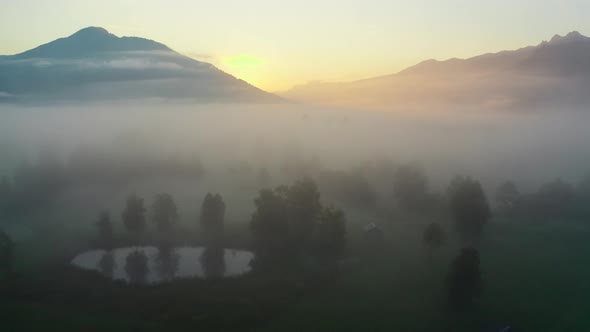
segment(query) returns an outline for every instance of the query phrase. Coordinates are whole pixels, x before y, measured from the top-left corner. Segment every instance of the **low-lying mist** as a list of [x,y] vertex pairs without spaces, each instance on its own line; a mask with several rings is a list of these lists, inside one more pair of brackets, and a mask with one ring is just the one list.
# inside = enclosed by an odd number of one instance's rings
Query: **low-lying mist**
[[209,173],[214,174],[242,164],[255,168],[265,168],[278,175],[281,167],[312,162],[323,168],[345,170],[380,161],[391,161],[395,163],[418,163],[425,169],[435,184],[446,185],[450,177],[461,173],[479,178],[488,186],[507,179],[516,180],[521,186],[532,188],[553,177],[575,182],[590,169],[590,152],[585,147],[590,135],[586,128],[587,114],[562,110],[540,110],[536,112],[483,114],[474,109],[467,110],[400,113],[349,111],[322,109],[299,105],[194,105],[154,102],[150,103],[33,107],[0,106],[0,173],[7,175],[24,160],[33,162],[45,153],[51,153],[65,162],[82,149],[102,151],[112,158],[152,158],[170,160],[199,160]]
[[[3,106],[0,115],[0,176],[30,183],[31,196],[51,197],[55,220],[78,220],[87,226],[101,209],[120,211],[128,194],[136,193],[149,199],[161,192],[172,193],[178,201],[185,219],[196,220],[200,203],[208,192],[221,192],[228,203],[228,220],[245,224],[254,209],[253,199],[262,188],[287,184],[304,176],[319,180],[323,200],[348,208],[347,195],[359,202],[376,195],[388,206],[392,189],[392,177],[395,167],[409,164],[423,169],[429,179],[429,191],[444,192],[454,176],[469,176],[480,181],[490,196],[503,181],[514,181],[522,192],[535,192],[542,184],[559,179],[576,185],[590,169],[590,151],[585,148],[590,136],[585,124],[588,114],[546,110],[535,112],[486,114],[468,110],[404,113],[387,113],[322,109],[299,105],[194,105],[156,101],[151,103],[33,106]],[[47,210],[37,209],[25,206],[27,220],[51,216]],[[77,208],[63,209],[71,204]]]
[[[196,105],[157,102],[48,106],[1,106],[0,115],[0,239],[14,255],[15,275],[3,287],[10,300],[44,299],[45,309],[66,303],[72,308],[102,308],[159,324],[171,330],[169,317],[178,317],[176,327],[192,322],[195,311],[215,318],[197,321],[207,330],[244,331],[244,321],[260,326],[270,324],[268,330],[305,330],[297,305],[314,315],[331,307],[338,319],[326,319],[326,325],[345,317],[377,317],[375,323],[389,322],[397,332],[403,326],[425,331],[474,331],[498,320],[536,326],[548,324],[534,315],[513,318],[512,312],[546,310],[552,312],[584,307],[571,304],[561,285],[583,285],[589,271],[578,271],[579,264],[563,265],[563,258],[585,260],[590,191],[587,113],[560,110],[485,113],[472,109],[387,113],[315,108],[302,105]],[[471,302],[460,297],[463,288],[479,297],[482,281],[486,291],[481,311],[487,314],[464,329],[454,329],[458,316],[443,308],[442,302],[455,309]],[[462,261],[474,261],[476,285],[466,284],[458,267]],[[127,290],[124,280],[146,286]],[[231,329],[219,324],[230,314]],[[584,289],[572,287],[565,290],[580,293]],[[165,298],[179,299],[172,306]],[[574,317],[585,317],[582,309]],[[400,313],[392,321],[391,312]]]

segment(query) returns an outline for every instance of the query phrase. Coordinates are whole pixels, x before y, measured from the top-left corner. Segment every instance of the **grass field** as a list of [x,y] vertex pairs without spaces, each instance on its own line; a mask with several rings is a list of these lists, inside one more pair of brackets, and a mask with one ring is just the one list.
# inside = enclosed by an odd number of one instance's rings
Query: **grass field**
[[[467,312],[455,313],[446,307],[445,279],[450,261],[460,249],[453,239],[430,259],[421,244],[422,223],[403,222],[383,223],[387,241],[383,250],[353,266],[344,268],[336,279],[326,283],[309,285],[295,274],[287,277],[250,275],[244,277],[212,282],[196,280],[151,287],[130,287],[104,280],[90,273],[80,273],[47,267],[37,269],[33,267],[51,255],[51,242],[29,250],[19,250],[17,266],[26,280],[13,287],[5,283],[0,301],[0,320],[4,331],[191,331],[201,329],[209,331],[323,331],[480,332],[490,326],[511,325],[518,331],[571,332],[590,331],[590,224],[566,220],[527,222],[510,219],[496,218],[487,226],[485,238],[480,245],[481,265],[485,289],[478,306]],[[362,245],[359,228],[366,221],[355,217],[356,222],[348,225],[352,253]]]
[[421,259],[415,255],[420,249],[412,240],[419,239],[419,232],[409,236],[407,230],[415,227],[404,227],[404,237],[395,237],[395,229],[391,229],[387,256],[382,257],[371,267],[342,274],[338,283],[318,295],[300,298],[282,315],[267,326],[266,331],[483,331],[489,326],[512,325],[519,331],[590,331],[590,258],[590,225],[566,221],[520,223],[514,220],[496,219],[488,226],[486,238],[481,245],[481,266],[485,286],[484,293],[477,308],[469,312],[455,313],[446,309],[445,278],[450,260],[459,249],[451,244],[436,255],[430,262],[424,252]]

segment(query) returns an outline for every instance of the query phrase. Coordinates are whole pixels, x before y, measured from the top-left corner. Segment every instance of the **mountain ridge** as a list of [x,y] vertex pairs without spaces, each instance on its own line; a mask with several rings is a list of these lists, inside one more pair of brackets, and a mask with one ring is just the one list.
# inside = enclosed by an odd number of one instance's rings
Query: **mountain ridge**
[[38,57],[48,58],[57,57],[73,57],[91,54],[95,52],[130,51],[173,51],[165,45],[149,39],[138,37],[119,37],[100,27],[87,27],[76,32],[70,36],[57,39],[34,48],[8,57],[19,59]]
[[532,52],[537,48],[548,44],[549,46],[578,41],[590,42],[590,38],[583,35],[577,31],[573,31],[563,36],[558,34],[554,35],[549,41],[542,41],[540,44],[532,46],[527,46],[512,50],[504,50],[496,52],[490,52],[466,58],[451,58],[443,60],[431,59],[427,59],[409,67],[403,69],[395,73],[382,75],[348,82],[338,82],[341,83],[348,83],[383,78],[408,72],[413,71],[418,68],[426,66],[443,64],[464,61],[468,61],[487,60],[491,58],[514,55],[518,53],[528,53]]
[[21,53],[0,57],[0,101],[28,100],[113,99],[162,98],[179,99],[192,99],[197,102],[283,102],[282,98],[262,90],[217,68],[211,64],[193,59],[176,52],[164,44],[149,39],[138,37],[119,37],[100,27],[86,27],[69,36],[57,39]]
[[302,102],[333,106],[349,106],[357,108],[411,108],[437,105],[450,106],[454,105],[476,107],[502,104],[504,108],[517,107],[530,107],[553,104],[558,105],[568,102],[578,105],[590,104],[589,94],[583,88],[590,79],[590,39],[575,31],[562,36],[556,35],[548,41],[544,41],[534,46],[483,54],[465,59],[453,58],[441,61],[432,59],[424,61],[394,73],[348,82],[334,82],[316,83],[297,86],[281,94],[285,97]]

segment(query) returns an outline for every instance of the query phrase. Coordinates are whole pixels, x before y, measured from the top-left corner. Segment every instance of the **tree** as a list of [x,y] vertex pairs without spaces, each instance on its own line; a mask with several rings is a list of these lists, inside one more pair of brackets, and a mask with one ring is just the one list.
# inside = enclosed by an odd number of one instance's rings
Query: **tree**
[[256,210],[252,216],[251,225],[256,253],[256,263],[268,263],[272,264],[282,261],[289,261],[300,255],[311,254],[318,246],[318,242],[327,247],[317,251],[321,252],[325,249],[333,255],[337,255],[344,237],[344,214],[340,211],[333,209],[324,210],[320,202],[320,195],[316,184],[310,179],[304,179],[296,182],[291,186],[280,186],[272,190],[263,188],[255,200]]
[[109,212],[104,211],[99,214],[98,222],[97,220],[96,224],[98,228],[99,238],[101,247],[108,249],[112,249],[113,243],[113,228],[112,223],[110,219]]
[[116,265],[113,252],[109,251],[106,251],[102,256],[98,264],[98,267],[101,273],[105,276],[112,279]]
[[514,183],[510,181],[508,181],[501,184],[498,188],[495,195],[496,202],[499,208],[503,210],[508,210],[514,208],[516,204],[520,197],[520,193]]
[[252,216],[251,227],[256,241],[260,251],[275,254],[297,253],[307,245],[311,243],[311,239],[322,208],[319,200],[320,196],[317,186],[312,180],[307,178],[296,182],[291,186],[279,186],[273,190],[265,189],[260,191],[259,197],[255,199],[256,211]]
[[129,196],[126,203],[126,206],[122,214],[123,221],[128,231],[135,234],[137,240],[139,240],[140,235],[145,231],[146,224],[145,219],[145,213],[144,200],[140,198],[134,194]]
[[132,252],[127,256],[125,269],[129,279],[130,283],[145,283],[147,280],[147,275],[149,271],[148,264],[148,259],[146,254],[143,251],[137,250]]
[[173,247],[169,246],[160,246],[158,249],[158,254],[156,257],[156,271],[162,280],[168,281],[173,279],[178,271],[179,265],[179,260],[180,256]]
[[410,165],[405,165],[397,168],[394,174],[393,193],[399,207],[408,211],[415,212],[420,212],[427,208],[430,197],[428,191],[428,179],[422,168]]
[[221,247],[216,247],[214,246],[205,248],[200,258],[202,268],[203,268],[205,278],[214,279],[223,277],[226,271],[225,258],[225,249]]
[[12,272],[12,262],[13,256],[14,244],[11,238],[4,231],[0,230],[0,272],[4,272],[8,274],[8,273]]
[[480,260],[478,251],[474,248],[463,248],[459,256],[455,258],[451,264],[447,281],[449,294],[449,301],[452,306],[457,309],[463,309],[472,305],[477,298],[482,295],[483,285],[480,268]]
[[424,244],[428,247],[429,251],[429,257],[432,257],[433,250],[437,249],[443,245],[445,241],[445,236],[444,231],[440,224],[435,222],[431,222],[425,229],[423,235],[423,240]]
[[310,240],[322,208],[320,201],[320,194],[316,184],[311,178],[306,178],[297,181],[290,187],[281,187],[277,188],[279,194],[283,195],[287,205],[287,216],[289,221],[290,235],[296,250],[300,249]]
[[221,195],[208,193],[205,198],[202,204],[200,219],[201,228],[204,236],[205,243],[207,246],[220,245],[223,237],[225,211],[226,207]]
[[480,183],[470,178],[457,177],[452,181],[448,191],[450,198],[450,210],[455,223],[455,228],[464,240],[472,241],[480,238],[485,224],[487,223],[491,216],[490,209],[484,192]]
[[286,202],[284,196],[276,190],[264,189],[259,192],[259,196],[255,200],[256,210],[252,216],[250,225],[254,240],[256,255],[256,262],[274,262],[278,259],[287,255],[289,251],[289,222],[287,219],[287,211]]
[[323,258],[335,261],[343,256],[346,245],[346,218],[344,212],[333,207],[329,207],[322,209],[317,228],[315,247],[319,256]]
[[166,233],[171,231],[175,222],[178,220],[178,212],[177,207],[171,195],[166,193],[161,194],[157,195],[152,206],[152,216],[157,228],[161,232]]

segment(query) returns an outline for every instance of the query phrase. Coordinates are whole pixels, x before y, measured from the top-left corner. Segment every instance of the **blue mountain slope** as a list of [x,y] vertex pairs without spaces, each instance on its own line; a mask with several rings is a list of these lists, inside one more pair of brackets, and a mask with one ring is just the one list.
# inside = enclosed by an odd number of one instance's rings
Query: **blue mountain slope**
[[61,38],[20,54],[0,57],[0,101],[55,100],[82,100],[93,99],[102,100],[136,98],[161,98],[188,99],[197,102],[281,102],[281,98],[261,90],[222,71],[210,64],[192,59],[175,52],[165,45],[151,40],[134,37],[118,37],[101,28],[90,27],[79,31],[66,38]]

